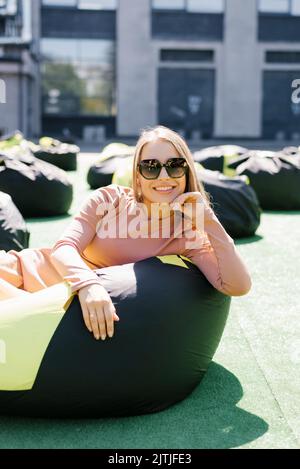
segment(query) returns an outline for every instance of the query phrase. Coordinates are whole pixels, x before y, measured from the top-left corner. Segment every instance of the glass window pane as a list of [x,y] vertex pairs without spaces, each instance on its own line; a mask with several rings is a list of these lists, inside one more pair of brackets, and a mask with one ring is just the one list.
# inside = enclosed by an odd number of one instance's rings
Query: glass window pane
[[45,60],[68,63],[69,62],[76,62],[78,54],[76,50],[76,42],[71,39],[64,39],[66,40],[58,39],[42,39],[41,44],[41,48],[44,61]]
[[187,10],[190,12],[213,13],[222,13],[224,10],[224,0],[187,0]]
[[78,3],[78,8],[83,9],[90,9],[99,10],[104,9],[109,10],[113,10],[117,8],[117,0],[79,0]]
[[289,0],[260,0],[259,3],[259,11],[269,13],[267,12],[274,13],[289,13]]
[[17,12],[18,7],[17,2],[17,0],[3,0],[1,1],[0,2],[0,14],[3,15],[15,15]]
[[77,6],[77,0],[43,0],[42,3],[47,6],[73,6],[73,7]]
[[45,114],[92,115],[114,115],[115,111],[115,42],[107,40],[63,39],[43,39],[41,44],[43,61],[42,70],[43,110]]
[[185,9],[185,0],[152,0],[152,5],[154,9]]
[[300,0],[292,0],[292,4],[291,11],[292,15],[295,15],[300,16]]

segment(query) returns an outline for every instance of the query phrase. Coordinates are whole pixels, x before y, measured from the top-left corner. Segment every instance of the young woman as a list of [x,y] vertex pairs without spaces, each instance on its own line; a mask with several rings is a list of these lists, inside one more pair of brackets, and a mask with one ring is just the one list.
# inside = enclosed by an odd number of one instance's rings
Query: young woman
[[[114,322],[119,320],[114,306],[109,295],[102,285],[94,270],[98,268],[134,262],[154,256],[180,254],[194,262],[215,288],[227,295],[234,296],[245,295],[251,288],[250,276],[230,237],[215,216],[203,187],[197,179],[192,156],[184,140],[175,132],[162,125],[142,132],[135,149],[132,179],[132,189],[113,184],[94,191],[52,249],[26,249],[20,252],[0,252],[0,290],[3,298],[37,291],[64,280],[70,283],[73,292],[78,292],[85,325],[96,339],[110,337],[114,335]],[[203,231],[199,229],[195,207],[200,201],[202,210]],[[186,217],[185,208],[189,204],[192,209]],[[169,232],[164,234],[167,220]],[[185,226],[182,222],[182,217],[188,221]]]

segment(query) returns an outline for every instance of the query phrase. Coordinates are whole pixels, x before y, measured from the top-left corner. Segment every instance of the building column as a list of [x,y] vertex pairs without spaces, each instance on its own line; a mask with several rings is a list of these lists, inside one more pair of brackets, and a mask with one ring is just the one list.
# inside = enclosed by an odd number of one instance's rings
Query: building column
[[0,104],[0,133],[6,134],[20,128],[21,126],[20,96],[21,68],[19,64],[6,62],[2,62],[0,66],[0,78],[5,82],[5,102]]
[[220,137],[261,137],[261,103],[262,99],[260,59],[257,37],[257,27],[258,21],[257,2],[253,0],[227,0],[224,21],[224,42],[218,58],[217,71],[215,126],[215,136]]
[[156,80],[156,68],[155,51],[151,39],[151,0],[119,0],[119,6],[117,14],[117,127],[117,133],[121,136],[137,136],[142,128],[156,124],[157,103]]
[[31,90],[30,94],[31,98],[32,117],[31,124],[31,133],[30,137],[35,137],[40,136],[42,125],[42,117],[41,100],[42,96],[41,87],[41,74],[40,70],[41,64],[40,45],[41,39],[41,0],[33,0],[31,9],[32,15],[32,32],[33,42],[31,46],[32,62],[32,77],[29,84]]

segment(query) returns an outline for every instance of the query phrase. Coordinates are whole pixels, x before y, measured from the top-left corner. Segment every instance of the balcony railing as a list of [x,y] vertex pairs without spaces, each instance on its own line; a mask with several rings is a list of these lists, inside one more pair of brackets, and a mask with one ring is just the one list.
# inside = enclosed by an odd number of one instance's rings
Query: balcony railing
[[19,39],[22,34],[23,23],[22,18],[22,3],[18,0],[0,0],[0,39],[12,39],[14,38]]
[[22,21],[20,17],[16,17],[14,18],[2,18],[3,21],[0,20],[0,39],[3,38],[17,38],[21,37],[22,29]]

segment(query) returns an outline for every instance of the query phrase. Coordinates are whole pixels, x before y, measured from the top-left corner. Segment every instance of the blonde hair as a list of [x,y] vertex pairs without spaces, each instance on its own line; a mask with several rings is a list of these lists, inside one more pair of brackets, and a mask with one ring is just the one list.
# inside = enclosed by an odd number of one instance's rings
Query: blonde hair
[[188,147],[188,146],[184,139],[176,132],[166,127],[160,125],[155,127],[144,129],[141,134],[136,144],[133,161],[133,166],[132,185],[135,197],[137,201],[141,201],[139,199],[137,183],[138,165],[140,161],[142,150],[145,144],[160,139],[164,140],[172,144],[179,154],[186,159],[189,169],[187,177],[188,177],[188,183],[184,192],[200,192],[205,201],[210,205],[209,195],[206,192],[202,183],[198,180],[192,154]]

